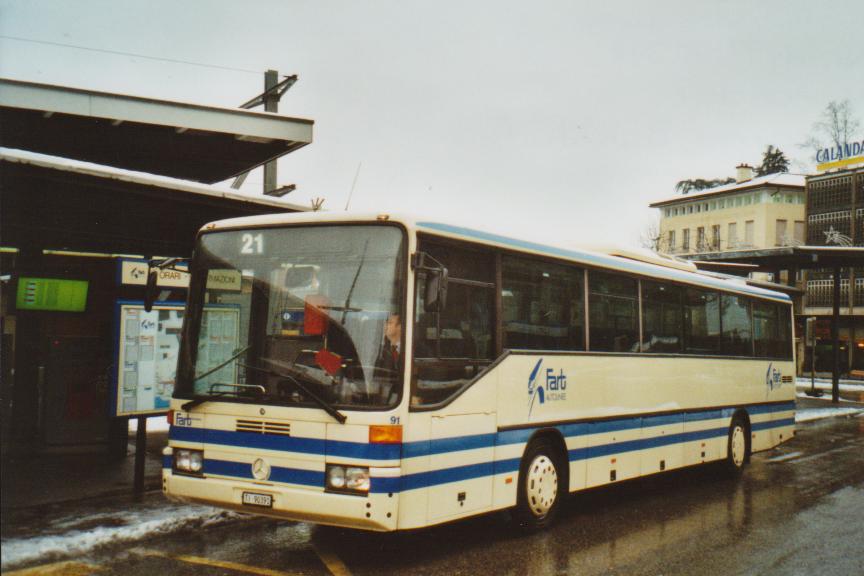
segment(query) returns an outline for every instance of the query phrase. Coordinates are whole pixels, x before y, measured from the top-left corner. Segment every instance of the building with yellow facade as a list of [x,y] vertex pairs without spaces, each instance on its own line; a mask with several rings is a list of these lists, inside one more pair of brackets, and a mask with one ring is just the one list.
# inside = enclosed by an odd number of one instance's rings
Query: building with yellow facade
[[737,169],[736,182],[697,193],[676,196],[650,204],[651,207],[660,209],[661,216],[655,249],[659,252],[686,256],[731,251],[751,250],[798,245],[805,243],[805,176],[783,173],[754,178],[753,168],[741,164]]

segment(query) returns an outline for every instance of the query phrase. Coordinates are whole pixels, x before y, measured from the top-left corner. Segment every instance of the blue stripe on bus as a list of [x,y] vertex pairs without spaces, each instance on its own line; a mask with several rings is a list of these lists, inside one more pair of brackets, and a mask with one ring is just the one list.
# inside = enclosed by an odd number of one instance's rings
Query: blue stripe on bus
[[372,460],[398,460],[401,456],[402,445],[397,443],[389,444],[374,444],[354,442],[326,440],[326,455]]
[[396,493],[401,492],[402,481],[402,477],[371,477],[370,482],[370,493]]
[[756,431],[779,427],[790,426],[795,424],[794,418],[787,418],[783,419],[765,422],[753,423],[751,426],[752,430]]
[[269,435],[223,430],[172,426],[169,435],[170,440],[197,443],[202,443],[312,454],[372,460],[399,460],[401,453],[401,444],[375,444],[307,438]]
[[416,489],[465,480],[493,475],[495,471],[494,461],[478,463],[405,475],[401,480],[401,487],[403,491]]
[[173,468],[173,457],[171,456],[163,455],[162,460],[162,465],[163,469],[168,467],[168,469]]
[[[269,480],[275,482],[319,487],[324,488],[324,472],[272,466]],[[254,479],[250,464],[246,463],[212,459],[204,459],[204,475],[210,475],[227,476],[248,479]]]
[[748,406],[748,411],[752,414],[760,414],[789,411],[795,409],[795,404],[792,402],[789,403],[777,404],[768,404]]
[[408,442],[402,445],[402,458],[408,458],[483,448],[495,447],[497,434],[493,433],[482,434],[458,437],[453,437],[423,441]]

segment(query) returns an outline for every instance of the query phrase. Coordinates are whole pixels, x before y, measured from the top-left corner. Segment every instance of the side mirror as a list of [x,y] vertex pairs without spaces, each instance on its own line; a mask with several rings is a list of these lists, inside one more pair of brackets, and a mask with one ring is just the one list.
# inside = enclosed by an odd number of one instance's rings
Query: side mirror
[[434,270],[430,270],[426,285],[425,302],[425,310],[428,311],[440,310],[446,307],[447,292],[449,275],[447,268],[441,267],[440,269]]
[[146,312],[152,311],[153,305],[157,298],[158,294],[158,283],[159,269],[151,266],[148,267],[148,272],[144,298],[144,308]]
[[315,267],[311,266],[295,266],[287,270],[286,271],[284,285],[288,289],[295,288],[308,287],[313,284],[315,277]]

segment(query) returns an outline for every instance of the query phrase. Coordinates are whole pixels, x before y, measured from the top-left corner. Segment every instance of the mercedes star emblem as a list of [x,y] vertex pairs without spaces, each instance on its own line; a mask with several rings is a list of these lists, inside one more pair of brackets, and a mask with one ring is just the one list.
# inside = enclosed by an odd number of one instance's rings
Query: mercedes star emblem
[[253,462],[252,467],[252,474],[254,478],[260,481],[263,481],[268,479],[271,471],[270,466],[264,459],[258,458]]

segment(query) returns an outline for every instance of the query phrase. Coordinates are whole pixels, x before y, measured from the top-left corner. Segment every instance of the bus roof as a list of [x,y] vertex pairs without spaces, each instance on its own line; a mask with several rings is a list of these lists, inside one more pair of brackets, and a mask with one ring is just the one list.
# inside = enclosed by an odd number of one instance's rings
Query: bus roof
[[394,222],[402,224],[411,230],[527,253],[547,256],[586,265],[625,272],[648,277],[745,294],[790,303],[790,298],[787,294],[751,285],[744,279],[721,278],[700,273],[683,270],[678,266],[666,265],[598,252],[586,249],[568,248],[519,239],[456,225],[420,219],[415,216],[402,214],[334,212],[307,212],[301,213],[254,216],[217,221],[203,226],[202,231],[308,223]]

